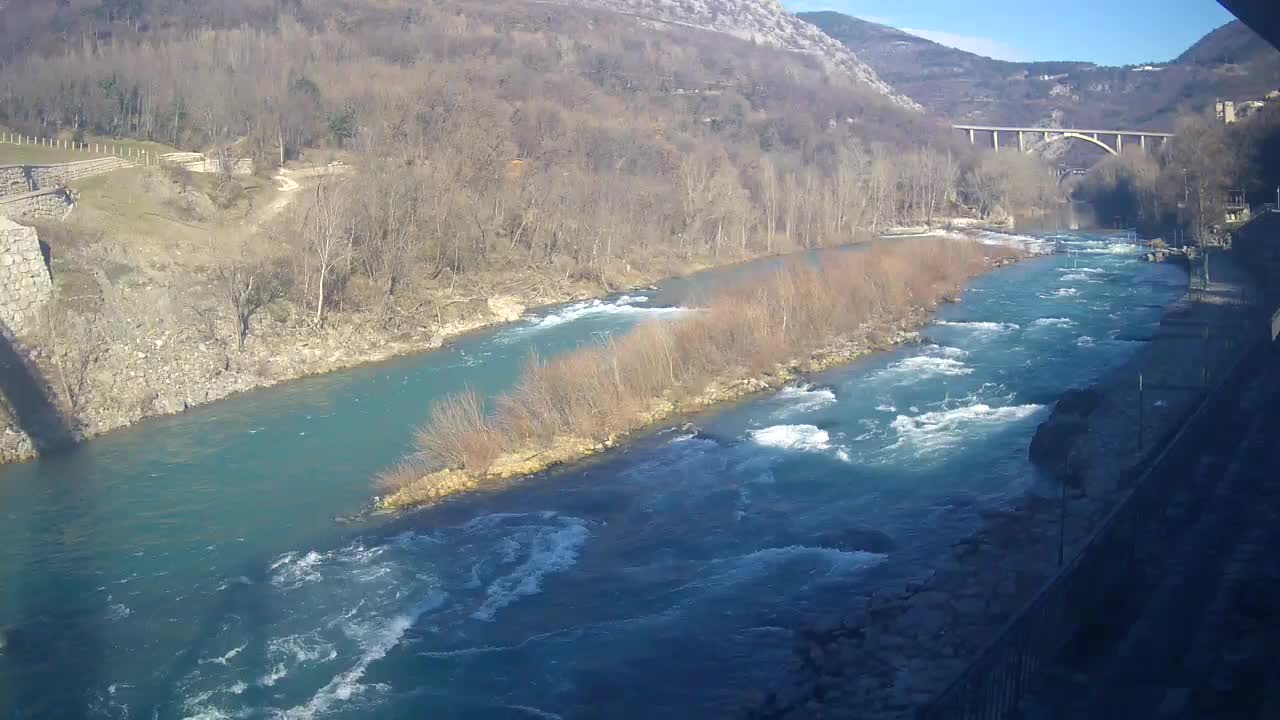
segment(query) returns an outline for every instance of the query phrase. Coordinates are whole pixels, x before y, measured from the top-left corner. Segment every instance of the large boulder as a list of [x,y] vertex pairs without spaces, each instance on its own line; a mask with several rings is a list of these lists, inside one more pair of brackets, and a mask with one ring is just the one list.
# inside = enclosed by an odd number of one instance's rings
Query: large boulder
[[1056,474],[1066,469],[1070,453],[1080,438],[1087,432],[1088,426],[1087,418],[1097,407],[1101,401],[1101,396],[1095,389],[1066,391],[1057,402],[1049,418],[1038,427],[1029,447],[1029,457],[1033,464]]

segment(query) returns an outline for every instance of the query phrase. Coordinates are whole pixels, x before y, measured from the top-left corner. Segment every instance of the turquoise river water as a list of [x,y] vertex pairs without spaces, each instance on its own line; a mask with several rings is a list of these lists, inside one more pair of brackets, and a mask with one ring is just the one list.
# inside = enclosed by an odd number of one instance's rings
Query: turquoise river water
[[1110,236],[1071,234],[1039,238],[1053,253],[983,276],[922,332],[922,342],[811,378],[807,383],[693,419],[703,432],[656,431],[603,458],[496,493],[472,496],[423,512],[337,523],[369,502],[372,476],[405,452],[432,399],[468,385],[493,394],[509,386],[531,349],[548,356],[653,318],[677,317],[687,296],[751,268],[670,282],[654,293],[555,308],[511,326],[466,337],[441,351],[281,385],[95,439],[66,455],[0,470],[0,718],[688,718],[726,716],[760,698],[792,663],[793,631],[874,590],[925,573],[955,540],[975,529],[979,513],[1027,492],[1053,492],[1026,461],[1029,439],[1059,392],[1085,384],[1131,357],[1187,282],[1178,268],[1141,262],[1136,248]]

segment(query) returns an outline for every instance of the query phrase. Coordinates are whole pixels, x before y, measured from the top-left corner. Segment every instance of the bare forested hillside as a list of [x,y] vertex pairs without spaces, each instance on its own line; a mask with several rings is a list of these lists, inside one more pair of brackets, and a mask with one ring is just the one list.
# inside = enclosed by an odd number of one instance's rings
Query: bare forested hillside
[[[507,295],[528,304],[611,290],[710,265],[786,251],[852,242],[888,227],[964,213],[992,218],[1049,207],[1058,200],[1052,175],[1030,158],[974,153],[940,124],[821,55],[741,39],[710,19],[706,29],[578,4],[464,0],[74,0],[52,4],[11,0],[4,15],[6,41],[20,25],[27,33],[4,48],[0,87],[0,125],[35,136],[135,138],[224,157],[252,156],[262,176],[248,181],[227,176],[194,186],[182,173],[140,168],[145,177],[105,184],[84,195],[67,231],[83,235],[84,265],[55,275],[55,297],[67,277],[93,276],[95,283],[61,293],[140,337],[155,320],[156,308],[174,308],[173,327],[189,328],[191,312],[210,328],[198,341],[165,339],[166,352],[181,353],[190,343],[222,354],[207,372],[232,372],[238,359],[307,344],[307,333],[344,326],[334,337],[408,336],[421,346],[444,331],[493,317],[483,298]],[[141,268],[164,283],[165,300],[126,303],[116,279]],[[154,196],[139,219],[109,191],[129,187],[147,188]],[[85,362],[85,376],[125,377],[110,361]],[[198,233],[200,253],[177,252],[178,236],[194,224]],[[283,163],[297,191],[272,193],[274,173]],[[344,161],[346,173],[319,173],[333,160]],[[127,333],[98,347],[126,348]],[[54,246],[54,259],[75,258]],[[762,1],[763,18],[777,7]]]
[[[109,33],[89,33],[60,51],[26,54],[8,64],[0,106],[0,120],[32,133],[85,132],[155,139],[185,148],[252,155],[265,167],[324,147],[350,152],[362,171],[356,181],[377,196],[402,200],[351,229],[352,254],[380,292],[398,293],[454,273],[506,264],[536,263],[604,279],[611,265],[660,256],[725,258],[851,241],[859,228],[930,217],[958,199],[964,163],[937,125],[818,57],[778,50],[691,27],[649,27],[629,15],[549,4],[347,0],[225,3],[221,20],[204,17],[197,5],[174,0],[148,5],[138,0]],[[403,238],[406,248],[388,247],[388,238]],[[1001,206],[1006,198],[994,197],[981,206]]]

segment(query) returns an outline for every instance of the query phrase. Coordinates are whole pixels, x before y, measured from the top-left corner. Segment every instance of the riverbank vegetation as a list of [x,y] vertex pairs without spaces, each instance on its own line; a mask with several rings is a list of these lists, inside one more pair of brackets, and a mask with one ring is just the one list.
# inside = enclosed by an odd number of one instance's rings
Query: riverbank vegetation
[[[260,170],[256,177],[204,177],[166,168],[138,168],[76,184],[80,202],[51,245],[55,296],[100,350],[84,363],[81,399],[57,399],[83,436],[287,378],[430,347],[456,332],[518,317],[523,307],[605,293],[720,264],[864,240],[894,226],[923,224],[958,215],[995,220],[1052,206],[1050,170],[1026,158],[975,152],[942,122],[905,108],[820,57],[762,46],[720,33],[578,7],[507,0],[347,0],[322,4],[244,0],[209,4],[168,0],[40,2],[13,0],[0,19],[6,43],[0,45],[0,125],[40,137],[112,136],[154,141],[219,158],[252,156]],[[46,333],[22,339],[39,365],[56,351]],[[272,177],[283,160],[292,186]]]
[[392,507],[426,502],[479,486],[488,480],[525,475],[614,445],[620,438],[670,416],[787,382],[798,373],[849,361],[922,320],[937,303],[954,294],[963,282],[1014,252],[963,241],[930,238],[905,240],[823,258],[821,264],[798,258],[763,280],[745,281],[718,292],[701,307],[675,320],[648,322],[620,336],[546,361],[532,357],[515,389],[495,399],[490,413],[478,392],[468,390],[435,403],[430,422],[418,432],[419,453],[380,479],[383,487],[395,492],[385,504]]
[[1272,105],[1237,123],[1224,124],[1208,114],[1184,115],[1177,124],[1176,135],[1153,153],[1129,153],[1099,162],[1075,187],[1075,196],[1095,206],[1100,224],[1137,226],[1146,235],[1163,237],[1169,243],[1212,243],[1222,240],[1233,224],[1227,215],[1228,205],[1259,205],[1278,202],[1276,188],[1280,186],[1280,108]]

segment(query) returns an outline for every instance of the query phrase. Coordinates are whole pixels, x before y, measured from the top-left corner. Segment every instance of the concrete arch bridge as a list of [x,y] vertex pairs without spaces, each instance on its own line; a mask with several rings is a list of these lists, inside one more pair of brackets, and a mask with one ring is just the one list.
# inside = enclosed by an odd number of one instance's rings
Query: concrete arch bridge
[[1127,146],[1145,151],[1150,146],[1163,145],[1174,134],[1148,131],[1097,130],[1066,128],[1042,128],[969,125],[954,125],[954,129],[967,132],[970,143],[975,145],[989,134],[991,138],[991,146],[995,152],[1000,152],[1002,136],[1010,143],[1015,138],[1019,152],[1028,152],[1028,140],[1048,142],[1075,140],[1095,145],[1111,155],[1121,155]]

